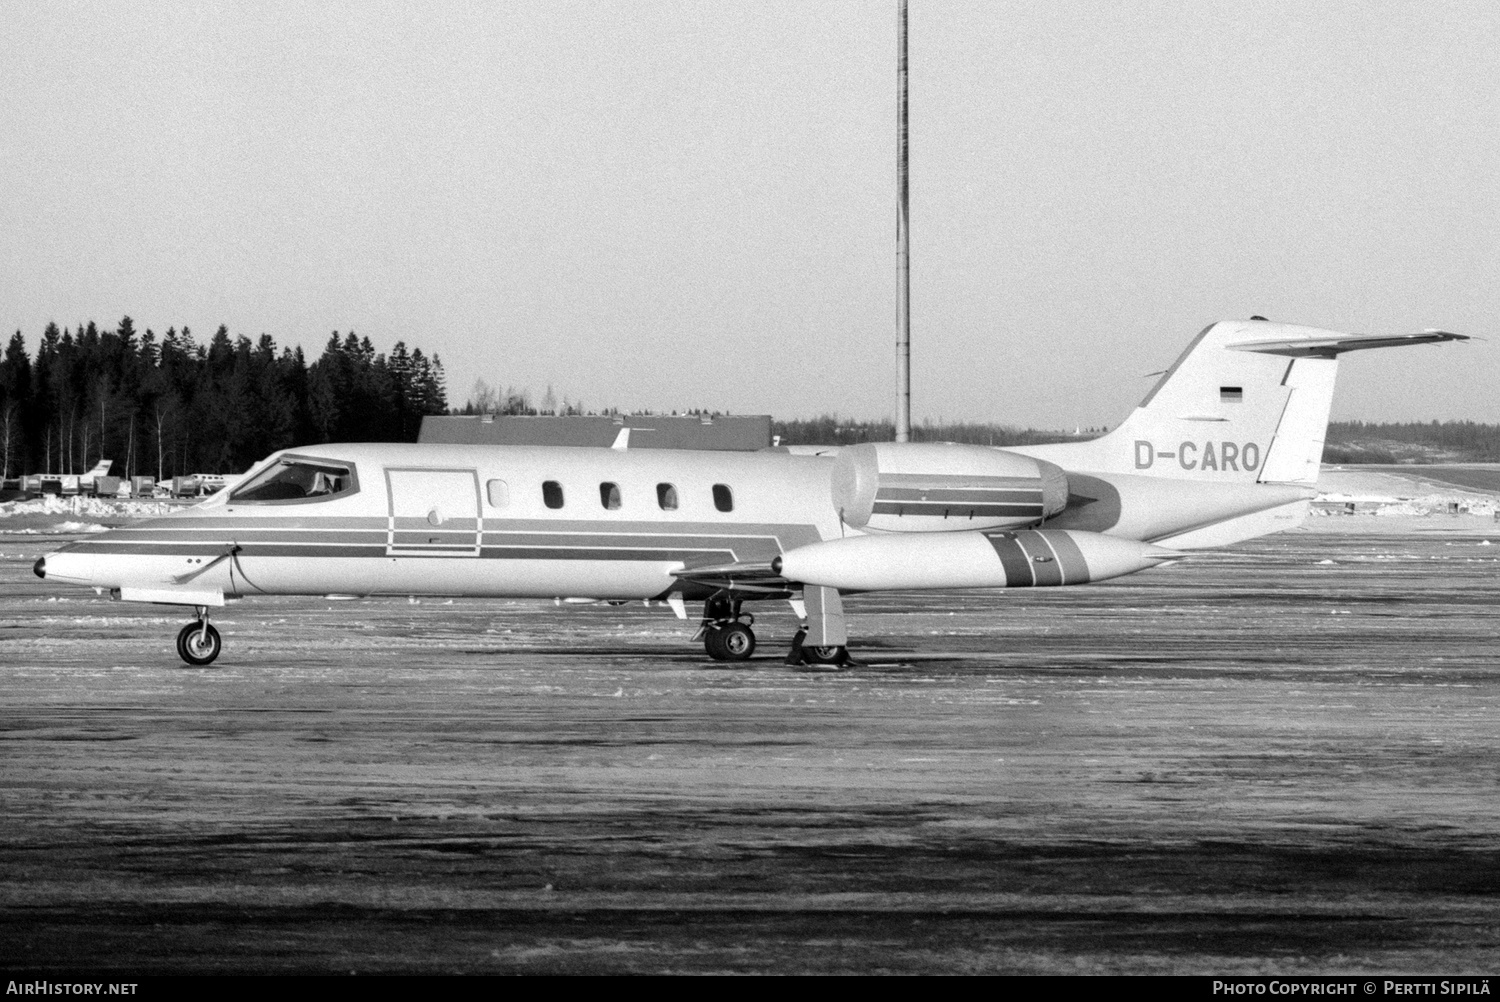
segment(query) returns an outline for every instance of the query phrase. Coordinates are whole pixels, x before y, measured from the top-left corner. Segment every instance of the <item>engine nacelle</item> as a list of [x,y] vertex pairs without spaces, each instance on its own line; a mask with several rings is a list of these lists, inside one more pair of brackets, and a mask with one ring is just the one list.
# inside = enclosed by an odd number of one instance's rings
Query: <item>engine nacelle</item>
[[898,532],[964,531],[1028,526],[1065,509],[1069,495],[1065,471],[1050,463],[1003,450],[971,445],[923,443],[874,443],[845,448],[838,453],[832,484],[834,504],[848,526],[875,531]]

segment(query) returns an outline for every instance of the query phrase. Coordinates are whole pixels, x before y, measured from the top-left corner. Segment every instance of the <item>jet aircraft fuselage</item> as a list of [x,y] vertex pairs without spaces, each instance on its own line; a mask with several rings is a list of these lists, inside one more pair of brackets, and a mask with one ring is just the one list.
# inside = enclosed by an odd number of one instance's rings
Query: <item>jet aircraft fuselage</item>
[[230,599],[264,594],[429,595],[666,601],[681,616],[686,600],[704,599],[704,644],[714,658],[746,658],[756,642],[740,609],[746,599],[788,598],[807,620],[792,655],[832,661],[848,657],[840,593],[876,590],[1074,585],[1144,570],[1192,549],[1230,543],[1297,524],[1313,494],[1339,353],[1356,349],[1462,339],[1439,331],[1399,337],[1350,335],[1255,320],[1207,327],[1119,429],[1094,441],[1005,449],[934,443],[880,443],[841,448],[744,453],[608,448],[409,444],[324,444],[277,453],[201,505],[72,543],[36,562],[38,576],[92,587],[123,600],[193,606],[200,616],[179,635],[178,652],[192,663],[212,661],[220,647],[207,613]]

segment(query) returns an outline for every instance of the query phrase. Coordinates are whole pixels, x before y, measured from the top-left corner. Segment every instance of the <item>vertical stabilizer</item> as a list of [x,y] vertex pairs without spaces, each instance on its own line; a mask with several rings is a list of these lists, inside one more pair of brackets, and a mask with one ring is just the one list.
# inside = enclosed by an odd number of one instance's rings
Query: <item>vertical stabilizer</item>
[[1340,353],[1354,350],[1460,340],[1465,336],[1436,331],[1397,336],[1349,334],[1258,320],[1219,322],[1203,330],[1130,415],[1116,430],[1094,441],[1012,449],[1072,470],[1227,483],[1268,483],[1312,485],[1317,481]]

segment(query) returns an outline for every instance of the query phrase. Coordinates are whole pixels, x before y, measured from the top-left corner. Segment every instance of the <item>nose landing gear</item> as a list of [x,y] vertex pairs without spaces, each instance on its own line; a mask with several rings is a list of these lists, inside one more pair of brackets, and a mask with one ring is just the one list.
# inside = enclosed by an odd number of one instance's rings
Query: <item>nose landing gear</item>
[[207,607],[197,607],[198,621],[186,625],[179,633],[176,640],[178,654],[185,663],[202,666],[212,663],[218,656],[222,647],[221,635],[209,622]]

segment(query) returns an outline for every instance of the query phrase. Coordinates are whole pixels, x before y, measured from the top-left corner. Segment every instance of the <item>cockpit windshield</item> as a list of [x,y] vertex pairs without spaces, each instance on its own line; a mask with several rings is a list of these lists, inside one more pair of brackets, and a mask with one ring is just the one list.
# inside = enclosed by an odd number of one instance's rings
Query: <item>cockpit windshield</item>
[[228,497],[229,504],[244,503],[303,502],[321,501],[353,493],[357,488],[354,466],[287,455],[232,491]]

